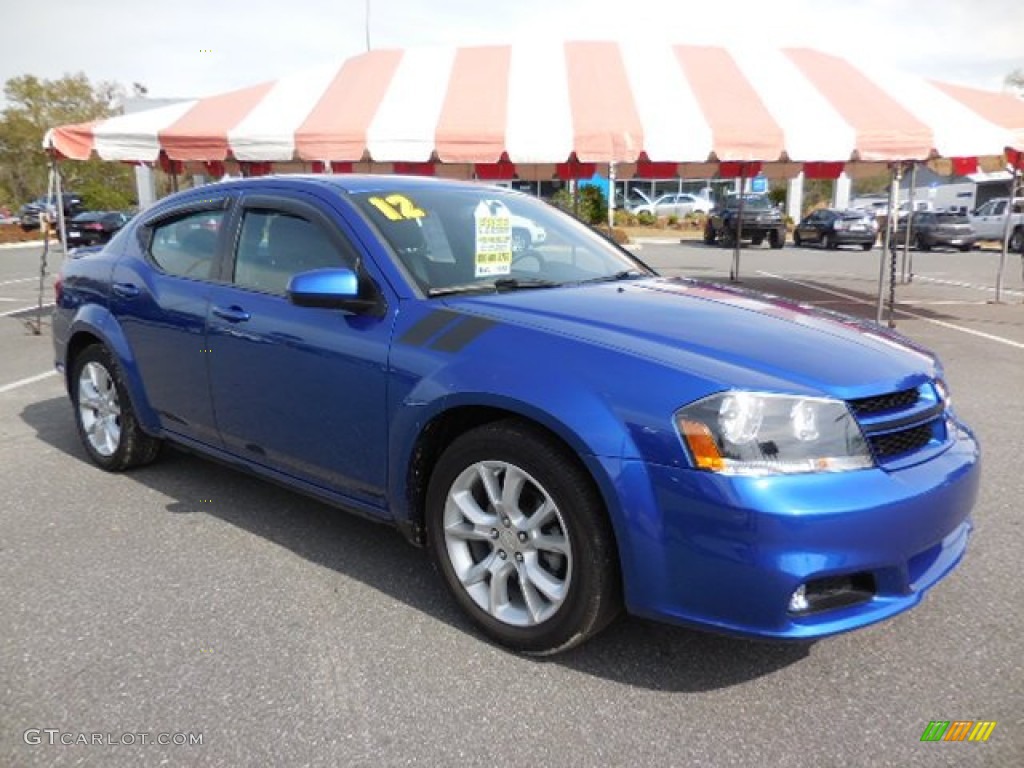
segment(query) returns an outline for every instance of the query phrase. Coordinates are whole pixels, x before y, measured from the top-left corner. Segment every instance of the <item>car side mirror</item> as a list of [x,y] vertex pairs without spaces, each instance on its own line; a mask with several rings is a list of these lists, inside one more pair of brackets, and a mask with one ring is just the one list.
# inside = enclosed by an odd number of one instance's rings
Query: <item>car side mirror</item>
[[379,317],[384,314],[385,305],[378,291],[372,288],[373,298],[366,298],[366,294],[371,291],[361,290],[360,279],[354,270],[343,268],[330,268],[313,270],[296,274],[289,281],[286,292],[289,301],[298,306],[334,309],[338,309],[355,314],[365,314]]

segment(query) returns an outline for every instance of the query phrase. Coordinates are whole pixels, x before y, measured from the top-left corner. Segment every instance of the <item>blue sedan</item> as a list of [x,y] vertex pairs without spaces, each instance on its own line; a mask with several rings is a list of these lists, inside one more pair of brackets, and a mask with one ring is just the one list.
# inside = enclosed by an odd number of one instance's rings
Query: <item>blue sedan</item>
[[[59,280],[53,328],[57,369],[64,375],[85,452],[103,469],[118,472],[152,462],[165,442],[210,456],[392,526],[429,551],[454,599],[489,638],[523,653],[550,654],[583,642],[622,612],[747,636],[802,640],[854,629],[908,610],[959,562],[967,547],[979,477],[979,446],[953,409],[940,364],[931,353],[873,324],[686,279],[667,279],[570,217],[528,196],[479,185],[387,176],[246,178],[170,196],[134,219],[104,249],[67,260]],[[513,216],[546,232],[544,243],[514,248]]]

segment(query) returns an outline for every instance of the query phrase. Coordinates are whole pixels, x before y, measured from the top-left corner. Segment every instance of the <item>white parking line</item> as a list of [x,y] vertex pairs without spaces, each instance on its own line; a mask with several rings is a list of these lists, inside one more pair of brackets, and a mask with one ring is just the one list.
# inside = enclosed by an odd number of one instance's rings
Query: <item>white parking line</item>
[[[39,305],[34,305],[25,307],[0,313],[0,317],[5,317],[24,313],[39,309]],[[42,309],[46,309],[55,306],[55,304],[51,302],[42,305]]]
[[[1013,340],[920,315],[906,310],[895,309],[896,313],[932,324],[1024,350],[1024,344]],[[875,306],[875,302],[864,300],[858,297],[778,275],[764,271],[759,270],[758,274],[838,297],[854,303],[870,306]]]
[[28,282],[38,281],[39,277],[28,277],[30,278],[12,279],[13,280],[0,281],[0,286],[9,285]]
[[[914,278],[920,280],[933,283],[958,287],[963,287],[993,293],[995,292],[995,287],[953,280],[947,280],[923,275],[915,274]],[[1024,291],[1002,288],[1003,293],[1015,296],[1024,296]]]
[[57,375],[57,370],[51,370],[44,373],[29,377],[1,386],[0,387],[0,394],[44,380],[49,377]]

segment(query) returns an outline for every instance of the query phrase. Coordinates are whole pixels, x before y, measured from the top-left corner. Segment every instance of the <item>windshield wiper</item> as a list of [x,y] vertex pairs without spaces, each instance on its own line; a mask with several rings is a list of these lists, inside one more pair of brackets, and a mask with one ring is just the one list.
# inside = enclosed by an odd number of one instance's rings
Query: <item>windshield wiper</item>
[[650,275],[639,270],[631,269],[617,272],[613,274],[599,277],[583,280],[578,284],[583,284],[603,282],[612,282],[624,280],[649,277]]
[[429,289],[427,294],[431,297],[464,293],[496,292],[496,293],[527,289],[556,287],[562,283],[539,278],[514,278],[504,277],[491,282],[477,282]]
[[497,292],[505,292],[525,289],[558,287],[561,283],[541,278],[500,278],[494,282],[494,287]]

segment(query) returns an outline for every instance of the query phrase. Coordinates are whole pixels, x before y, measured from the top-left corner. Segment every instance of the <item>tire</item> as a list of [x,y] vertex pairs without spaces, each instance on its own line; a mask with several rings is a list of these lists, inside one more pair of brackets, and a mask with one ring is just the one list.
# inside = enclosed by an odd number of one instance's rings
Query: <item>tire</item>
[[862,242],[861,247],[863,251],[869,251],[873,248],[873,243],[863,243]]
[[79,436],[91,460],[101,468],[112,472],[121,471],[151,463],[158,456],[161,441],[143,432],[138,423],[120,370],[108,349],[99,343],[85,348],[73,361],[70,391]]
[[918,250],[924,252],[930,251],[931,247],[930,245],[922,235],[918,234],[915,238],[915,245]]
[[515,420],[505,420],[481,426],[458,437],[442,454],[431,476],[427,492],[426,523],[428,543],[435,564],[456,601],[487,636],[510,649],[531,655],[550,655],[581,643],[604,628],[621,610],[621,583],[613,533],[603,504],[591,478],[571,454],[539,430]]
[[784,247],[785,243],[785,233],[778,230],[772,230],[769,234],[769,244],[772,249],[780,249]]
[[799,231],[794,230],[793,235],[793,241],[795,247],[803,247],[803,241],[801,237],[798,232]]
[[823,247],[828,250],[836,250],[838,247],[835,237],[832,233],[827,233],[823,236],[822,241]]
[[968,252],[972,250],[972,246],[970,245],[961,245],[960,247],[959,245],[959,250],[964,253]]
[[512,253],[521,253],[528,249],[532,244],[532,238],[530,234],[527,230],[520,228],[512,229],[511,238]]
[[1010,234],[1008,246],[1008,251],[1013,252],[1015,251],[1024,253],[1024,228],[1018,227]]
[[709,220],[705,225],[703,241],[707,245],[713,245],[716,241],[716,233],[712,224]]
[[759,246],[763,243],[764,239],[764,234],[760,234],[752,237],[751,242],[752,246]]

